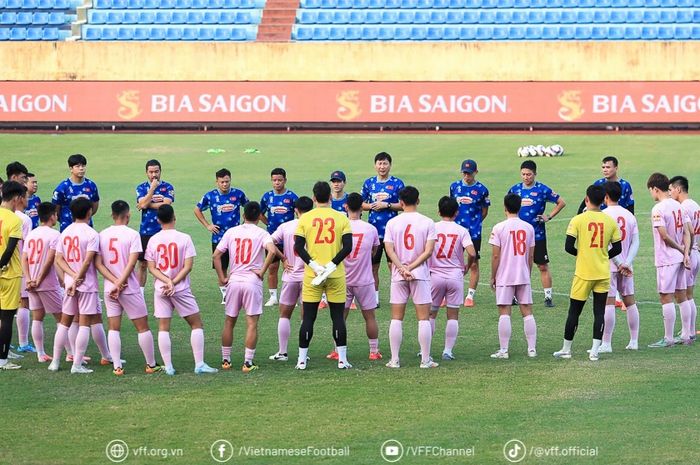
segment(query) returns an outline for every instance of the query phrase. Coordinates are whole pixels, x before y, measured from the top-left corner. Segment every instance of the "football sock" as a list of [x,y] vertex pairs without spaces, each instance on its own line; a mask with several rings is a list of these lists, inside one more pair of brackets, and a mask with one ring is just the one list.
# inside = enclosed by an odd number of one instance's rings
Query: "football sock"
[[595,353],[597,354],[601,345],[602,341],[601,339],[595,339],[595,337],[592,341],[591,353]]
[[31,328],[32,338],[34,342],[35,347],[39,356],[45,355],[44,346],[44,332],[43,321],[33,320]]
[[370,353],[374,353],[378,352],[379,342],[378,344],[378,339],[369,339],[369,349]]
[[630,338],[633,342],[638,340],[639,326],[639,312],[636,304],[628,306],[626,312],[627,320],[630,334]]
[[605,323],[605,311],[607,296],[607,292],[597,292],[593,291],[593,311],[594,315],[593,332],[593,339],[602,340]]
[[570,299],[570,304],[567,318],[565,326],[564,339],[566,340],[573,341],[578,326],[579,318],[585,304],[585,301]]
[[78,332],[76,339],[75,346],[75,350],[73,366],[77,368],[81,367],[85,353],[87,348],[90,336],[90,327],[86,326],[80,326]]
[[198,328],[191,331],[191,343],[195,364],[195,366],[199,366],[204,363],[204,337],[202,328]]
[[[53,359],[59,361],[64,347],[67,344],[69,328],[65,325],[58,323],[56,331],[54,338],[53,355]],[[71,350],[71,356],[73,353]]]
[[402,341],[402,320],[391,319],[389,330],[389,335],[391,356],[391,360],[398,361],[399,359],[399,354]]
[[527,340],[528,350],[533,350],[536,348],[537,330],[536,323],[534,315],[529,315],[523,318],[524,333]]
[[436,322],[436,318],[429,318],[429,322],[431,329],[431,334],[434,334],[435,330]]
[[16,321],[18,332],[18,341],[20,346],[24,346],[28,345],[29,341],[30,317],[30,312],[27,308],[21,307],[17,310],[16,317]]
[[221,346],[222,360],[231,361],[231,350],[232,350],[231,346],[225,347],[227,346]]
[[457,339],[459,328],[459,324],[458,320],[454,319],[448,319],[446,323],[445,334],[445,341],[444,352],[451,354]]
[[313,335],[314,324],[317,316],[319,302],[302,302],[303,314],[302,322],[299,333],[299,348],[308,348]]
[[684,301],[679,304],[680,309],[681,323],[681,339],[685,340],[690,337],[690,325],[692,310],[691,306],[688,300]]
[[73,323],[69,326],[68,337],[69,345],[71,346],[71,350],[74,355],[76,350],[75,347],[75,343],[77,336],[79,328],[78,320],[77,316],[73,318]]
[[473,299],[475,296],[475,294],[476,290],[471,288],[468,289],[467,298]]
[[609,345],[611,344],[612,335],[614,330],[615,324],[615,308],[614,304],[612,305],[605,305],[604,328],[603,336],[602,340],[604,344]]
[[332,321],[333,331],[333,336],[336,346],[336,347],[345,346],[347,345],[347,331],[344,316],[344,302],[339,303],[329,302],[329,309]]
[[347,363],[347,346],[338,346],[337,345],[336,350],[338,354],[338,361],[343,363]]
[[690,336],[694,336],[696,333],[696,324],[697,308],[694,299],[689,299],[688,301],[690,304],[691,310],[690,331]]
[[308,351],[308,347],[302,348],[301,346],[299,349],[298,362],[299,364],[306,363]]
[[113,365],[115,369],[122,367],[121,360],[121,344],[120,333],[119,331],[109,330],[108,333],[108,340],[109,352],[112,358]]
[[564,339],[562,349],[562,351],[567,352],[571,352],[572,345],[573,341],[571,340]]
[[255,355],[256,349],[251,349],[246,347],[245,349],[244,360],[246,362],[248,362],[252,364]]
[[106,335],[102,323],[98,323],[90,326],[90,330],[91,328],[92,337],[100,352],[102,358],[109,360],[112,358],[108,347],[107,342]]
[[498,323],[498,328],[500,349],[504,351],[508,351],[509,347],[509,342],[511,335],[512,330],[511,323],[511,319],[509,315],[500,315]]
[[662,311],[664,323],[664,338],[668,341],[674,341],[673,331],[674,331],[676,316],[675,307],[674,303],[662,304]]
[[278,323],[278,331],[279,349],[279,353],[288,353],[288,341],[290,336],[291,330],[291,324],[289,318],[279,318]]
[[271,298],[277,299],[277,289],[269,289],[269,294]]
[[170,335],[168,331],[158,331],[158,346],[160,354],[164,364],[167,368],[172,368],[171,347],[171,342]]
[[428,363],[430,360],[430,354],[431,346],[432,334],[429,321],[424,320],[420,320],[418,323],[418,339],[421,349],[422,363]]
[[154,341],[153,336],[150,330],[138,333],[138,342],[141,349],[144,355],[145,360],[148,365],[152,367],[156,365],[154,345]]
[[552,289],[553,288],[544,288],[544,295],[546,299],[552,299],[552,294],[553,296]]

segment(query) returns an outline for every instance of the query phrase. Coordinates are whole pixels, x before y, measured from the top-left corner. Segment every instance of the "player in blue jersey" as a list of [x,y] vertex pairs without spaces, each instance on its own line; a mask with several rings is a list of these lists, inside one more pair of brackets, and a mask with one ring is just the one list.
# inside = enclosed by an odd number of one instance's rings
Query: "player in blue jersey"
[[[199,222],[211,233],[212,247],[213,253],[227,230],[240,224],[240,209],[249,201],[242,190],[231,187],[231,172],[225,168],[216,172],[215,176],[217,188],[206,193],[194,208],[194,213]],[[226,275],[229,262],[229,254],[228,250],[221,255],[222,269]],[[203,213],[206,209],[211,211],[211,224],[207,221]],[[222,305],[226,287],[220,287],[222,294]]]
[[91,201],[92,205],[92,213],[89,225],[93,226],[92,219],[97,212],[100,198],[97,186],[93,181],[85,177],[86,173],[87,163],[86,157],[81,154],[74,154],[68,157],[68,164],[70,172],[70,176],[59,184],[53,192],[52,203],[57,206],[61,232],[73,223],[73,219],[70,208],[70,204],[74,199],[82,197]]
[[[294,219],[294,206],[298,196],[292,191],[286,188],[287,177],[286,172],[283,168],[276,168],[271,171],[271,177],[272,189],[263,195],[260,202],[261,208],[261,213],[260,220],[267,225],[267,230],[269,234],[273,234],[281,224],[290,221]],[[270,297],[265,304],[266,307],[273,306],[278,304],[278,298],[277,291],[278,279],[279,259],[276,258],[269,268],[268,277],[268,286]]]
[[331,208],[343,214],[347,215],[347,199],[348,195],[344,190],[346,183],[346,177],[343,171],[337,170],[330,174],[331,194]]
[[[595,181],[592,185],[602,185],[608,182],[619,182],[622,189],[622,193],[618,205],[626,209],[631,213],[634,214],[634,202],[632,186],[628,181],[618,176],[618,159],[613,156],[607,156],[602,159],[601,169],[603,177]],[[578,210],[578,214],[582,213],[585,209],[585,199],[583,200]],[[606,209],[606,204],[601,205],[601,210]]]
[[[547,248],[545,223],[555,217],[566,205],[563,199],[548,186],[536,181],[537,167],[534,161],[526,160],[521,165],[521,176],[522,182],[512,186],[508,192],[521,196],[521,208],[519,214],[520,219],[532,225],[535,231],[535,239],[534,262],[539,268],[545,295],[545,307],[553,307],[552,290],[552,278],[548,266],[549,262]],[[546,215],[545,210],[547,201],[556,204],[550,213]]]
[[[399,191],[405,187],[403,180],[390,175],[392,160],[391,155],[385,152],[379,152],[374,159],[377,175],[367,179],[364,183],[361,192],[363,199],[363,210],[369,210],[368,222],[378,229],[380,245],[372,259],[372,264],[377,301],[379,304],[379,269],[382,255],[385,251],[383,239],[387,222],[398,214],[401,209],[399,201]],[[390,265],[389,257],[386,262]]]
[[38,228],[39,224],[38,206],[41,202],[40,198],[35,194],[38,190],[38,182],[34,173],[27,173],[27,185],[28,193],[27,206],[24,213],[32,219],[32,229]]
[[137,208],[141,211],[141,220],[139,232],[141,237],[142,249],[144,251],[139,254],[139,263],[138,274],[140,286],[143,293],[146,282],[147,276],[147,262],[144,255],[149,241],[152,236],[161,231],[161,226],[157,219],[157,211],[160,206],[173,203],[175,199],[174,188],[171,184],[161,180],[162,169],[158,160],[153,159],[148,161],[145,165],[147,180],[136,187]]
[[488,189],[475,178],[478,173],[477,164],[474,160],[468,159],[463,161],[461,166],[462,180],[451,183],[449,195],[455,199],[459,206],[458,212],[455,222],[469,230],[471,239],[476,251],[476,258],[470,269],[469,287],[464,302],[464,307],[473,307],[475,294],[479,279],[479,265],[482,229],[483,220],[487,217],[490,204],[489,193]]

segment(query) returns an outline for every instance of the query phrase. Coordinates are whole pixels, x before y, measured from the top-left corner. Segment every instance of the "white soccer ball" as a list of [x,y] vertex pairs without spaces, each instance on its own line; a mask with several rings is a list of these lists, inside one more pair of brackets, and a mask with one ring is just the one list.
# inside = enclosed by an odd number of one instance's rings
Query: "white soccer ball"
[[541,145],[536,145],[535,148],[538,156],[544,156],[545,154],[545,146]]
[[531,146],[527,146],[528,154],[530,157],[534,157],[538,156],[538,154],[535,146],[529,145]]
[[550,150],[552,151],[553,156],[563,156],[564,154],[564,149],[561,145],[557,144],[550,146]]
[[517,153],[518,157],[527,157],[527,152],[525,148],[526,147],[520,147],[517,149]]
[[551,151],[551,147],[548,146],[544,148],[544,156],[546,157],[550,157],[555,156],[552,150]]

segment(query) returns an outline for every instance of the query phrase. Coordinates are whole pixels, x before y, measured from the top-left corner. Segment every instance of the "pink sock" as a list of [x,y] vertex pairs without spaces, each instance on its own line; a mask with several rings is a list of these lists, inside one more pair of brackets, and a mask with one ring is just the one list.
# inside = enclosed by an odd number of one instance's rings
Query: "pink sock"
[[291,331],[290,319],[286,318],[279,318],[278,323],[278,331],[279,349],[279,353],[287,353],[288,349],[288,342]]
[[169,332],[165,331],[158,331],[158,343],[159,351],[163,360],[164,365],[167,367],[172,367],[171,350],[171,343],[170,336]]
[[114,369],[122,367],[121,358],[121,340],[119,331],[109,330],[108,333],[108,344],[109,352],[112,358],[113,365]]
[[436,324],[436,318],[429,318],[429,321],[431,329],[431,334],[433,334],[434,336]]
[[152,367],[156,365],[155,355],[154,350],[154,343],[153,336],[150,330],[138,334],[138,342],[141,349],[144,355],[147,364]]
[[16,317],[16,321],[18,332],[18,341],[20,346],[24,346],[28,345],[29,341],[30,319],[30,311],[26,308],[21,307],[17,309]]
[[602,339],[602,343],[610,345],[615,325],[615,305],[605,305],[604,324],[604,330]]
[[37,351],[38,355],[45,355],[44,346],[44,334],[43,321],[33,320],[31,329],[32,337],[35,347]]
[[250,349],[246,347],[245,350],[244,361],[252,363],[255,355],[255,349]]
[[448,319],[446,323],[445,334],[445,341],[444,352],[451,354],[456,341],[458,335],[459,325],[458,320]]
[[202,328],[200,328],[191,330],[191,344],[195,362],[195,366],[199,366],[204,363],[204,337]]
[[635,303],[634,305],[628,306],[626,310],[628,326],[629,327],[630,337],[631,340],[638,340],[639,326],[639,312]]
[[374,353],[378,352],[379,348],[379,346],[378,339],[369,339],[369,349],[370,353]]
[[511,319],[509,315],[500,315],[498,325],[499,341],[501,350],[508,351],[509,347],[509,342],[511,335],[512,330],[511,325]]
[[91,326],[92,337],[100,352],[102,358],[109,360],[112,358],[107,343],[105,332],[102,323],[97,323]]
[[399,354],[402,341],[402,320],[398,320],[392,319],[390,323],[389,331],[389,335],[391,356],[391,360],[395,361],[399,361]]
[[431,347],[432,333],[429,321],[424,320],[420,320],[418,323],[418,340],[420,345],[422,358],[422,363],[428,363],[430,360],[430,353]]
[[66,326],[59,323],[57,327],[54,339],[53,354],[53,359],[56,360],[56,363],[59,363],[62,355],[63,349],[67,342],[68,338],[69,328]]
[[537,329],[535,320],[534,315],[529,315],[523,318],[524,332],[528,346],[528,350],[536,350]]
[[226,360],[230,362],[231,360],[231,352],[232,348],[231,346],[225,347],[227,346],[221,346],[222,360]]
[[681,339],[689,339],[690,335],[690,324],[692,312],[691,306],[688,300],[684,301],[679,304],[680,309],[680,313],[682,324],[681,335]]
[[667,341],[673,341],[674,339],[673,333],[674,331],[676,316],[674,303],[662,304],[662,311],[664,323],[664,336]]
[[694,299],[689,299],[688,301],[690,304],[691,310],[690,331],[690,336],[695,336],[696,334],[696,324],[697,308]]
[[69,328],[68,335],[68,343],[70,346],[70,353],[74,355],[75,353],[75,343],[79,329],[79,325],[77,321],[77,315]]
[[76,339],[75,346],[75,350],[73,366],[77,368],[77,367],[81,367],[83,361],[84,355],[88,345],[90,336],[90,327],[86,326],[80,326],[78,332]]

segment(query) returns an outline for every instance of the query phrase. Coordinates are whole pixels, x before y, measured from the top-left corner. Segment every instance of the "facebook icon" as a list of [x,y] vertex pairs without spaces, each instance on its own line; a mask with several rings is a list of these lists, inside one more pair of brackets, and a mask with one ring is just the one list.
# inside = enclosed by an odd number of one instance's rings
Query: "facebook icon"
[[217,462],[222,463],[226,463],[232,458],[234,451],[232,444],[226,440],[220,439],[213,443],[210,449],[210,453],[213,459]]

